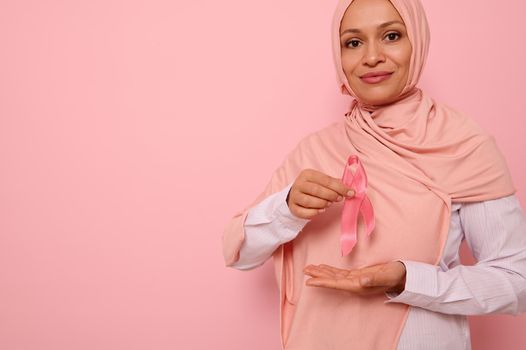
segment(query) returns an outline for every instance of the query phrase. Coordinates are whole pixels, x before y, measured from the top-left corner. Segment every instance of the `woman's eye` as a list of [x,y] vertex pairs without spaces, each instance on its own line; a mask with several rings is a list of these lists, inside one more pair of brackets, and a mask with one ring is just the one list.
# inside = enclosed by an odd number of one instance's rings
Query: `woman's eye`
[[351,41],[347,41],[346,46],[349,47],[355,48],[359,46],[360,42],[357,40],[349,40]]
[[401,36],[397,33],[392,32],[394,33],[389,33],[385,36],[390,40],[393,41],[399,38]]

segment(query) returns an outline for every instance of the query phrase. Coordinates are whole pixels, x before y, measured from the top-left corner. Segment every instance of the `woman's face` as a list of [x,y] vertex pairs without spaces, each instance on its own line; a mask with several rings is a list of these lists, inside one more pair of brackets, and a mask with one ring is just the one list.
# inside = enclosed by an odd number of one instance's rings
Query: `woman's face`
[[340,37],[342,66],[349,83],[359,100],[371,105],[381,105],[390,103],[395,101],[402,91],[407,81],[408,77],[412,49],[404,23],[398,12],[388,0],[355,0],[347,9],[342,20],[340,28]]

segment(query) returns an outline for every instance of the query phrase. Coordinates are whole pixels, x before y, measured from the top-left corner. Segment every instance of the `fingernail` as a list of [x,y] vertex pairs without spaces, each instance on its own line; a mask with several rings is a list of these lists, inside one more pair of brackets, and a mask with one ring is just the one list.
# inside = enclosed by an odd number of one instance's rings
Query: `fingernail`
[[353,196],[354,196],[354,191],[351,190],[347,192],[347,196],[350,196],[348,197]]
[[342,196],[338,196],[337,201],[339,201],[343,199],[343,197]]
[[321,209],[319,209],[319,213],[321,213],[325,211],[325,208]]
[[332,204],[332,202],[328,202],[327,207],[330,207]]
[[361,279],[362,285],[369,285],[371,281],[371,278],[369,277],[364,277]]

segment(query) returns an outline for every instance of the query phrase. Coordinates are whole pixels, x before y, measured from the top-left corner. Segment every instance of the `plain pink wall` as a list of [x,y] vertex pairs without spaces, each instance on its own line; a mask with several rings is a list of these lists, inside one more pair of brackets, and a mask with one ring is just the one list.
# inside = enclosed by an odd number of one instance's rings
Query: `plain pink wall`
[[[331,56],[329,28],[336,1],[273,0],[269,1],[94,0],[74,1],[13,0],[0,2],[0,348],[5,350],[134,349],[279,349],[277,293],[270,261],[257,270],[245,272],[224,268],[221,250],[221,232],[232,214],[255,199],[287,152],[308,133],[342,118],[349,100],[338,92]],[[526,203],[525,132],[523,85],[526,79],[524,40],[524,1],[495,2],[425,0],[432,31],[432,47],[421,86],[436,98],[465,112],[492,131],[509,164],[522,204]],[[524,349],[526,316],[487,316],[471,318],[474,349]]]

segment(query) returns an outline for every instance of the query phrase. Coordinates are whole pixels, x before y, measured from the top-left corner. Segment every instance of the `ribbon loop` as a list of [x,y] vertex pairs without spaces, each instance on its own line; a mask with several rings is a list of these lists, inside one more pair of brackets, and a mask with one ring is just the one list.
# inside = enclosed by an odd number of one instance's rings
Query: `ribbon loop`
[[[366,193],[368,183],[364,168],[357,155],[351,155],[348,159],[342,178],[342,182],[347,186],[351,188],[355,191],[355,195],[351,198],[346,198],[343,206],[341,224],[341,235],[340,239],[342,256],[348,255],[357,243],[357,228],[358,214],[361,213],[365,223],[367,236],[370,236],[375,226],[374,210],[371,202]],[[353,175],[352,168],[356,165],[356,170]]]

